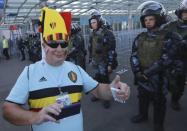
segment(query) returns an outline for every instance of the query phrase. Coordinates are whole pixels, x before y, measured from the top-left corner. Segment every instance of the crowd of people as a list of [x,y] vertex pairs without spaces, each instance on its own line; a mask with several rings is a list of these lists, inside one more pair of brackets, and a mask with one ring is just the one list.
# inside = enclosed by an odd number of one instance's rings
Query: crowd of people
[[[73,64],[74,61],[71,62],[65,61],[67,56],[69,55],[68,50],[77,52],[77,51],[73,49],[75,45],[73,39],[69,41],[70,28],[71,24],[65,23],[72,17],[63,17],[55,10],[45,7],[42,11],[41,23],[46,23],[40,27],[42,27],[42,35],[43,41],[42,46],[45,53],[45,57],[41,60],[37,62],[26,67],[25,68],[19,77],[11,92],[7,98],[3,106],[4,116],[7,120],[14,124],[19,125],[31,124],[34,131],[43,131],[41,130],[49,131],[54,130],[58,131],[62,130],[75,131],[83,131],[83,121],[81,107],[81,103],[82,93],[92,93],[96,98],[103,99],[108,101],[115,97],[115,100],[123,102],[128,99],[130,92],[129,86],[126,84],[120,81],[120,77],[118,76],[110,83],[106,83],[97,81],[88,75],[80,66]],[[56,27],[51,30],[51,26],[50,25],[53,19],[47,19],[52,15],[56,20]],[[27,100],[29,105],[29,110],[25,109],[22,105],[27,103]],[[111,88],[116,89],[112,94]],[[59,32],[60,27],[64,27]],[[83,53],[79,49],[78,52]],[[71,61],[71,55],[70,58]]]
[[[120,77],[116,76],[114,80],[110,81],[110,75],[118,66],[116,46],[116,40],[112,28],[103,17],[100,12],[96,10],[92,12],[88,22],[91,31],[89,41],[88,52],[86,49],[80,25],[77,23],[68,23],[68,17],[64,17],[54,10],[47,8],[43,8],[41,22],[41,30],[43,42],[42,47],[45,53],[45,57],[39,61],[26,67],[21,74],[4,103],[3,108],[3,117],[15,125],[24,125],[28,124],[32,125],[33,131],[50,131],[55,129],[57,131],[63,130],[74,131],[83,131],[83,122],[80,100],[81,102],[82,92],[92,94],[91,102],[102,100],[103,108],[110,109],[110,100],[115,98],[118,102],[127,100],[130,94],[130,90],[128,85],[120,81]],[[183,0],[175,12],[178,19],[175,21],[168,21],[166,11],[164,7],[161,3],[154,1],[147,1],[139,5],[138,10],[140,13],[140,22],[145,31],[138,34],[133,43],[130,59],[131,68],[134,75],[134,83],[137,87],[138,93],[138,114],[132,117],[131,123],[139,123],[148,121],[149,109],[150,103],[153,102],[153,115],[154,131],[165,131],[164,123],[167,110],[166,105],[167,101],[166,97],[169,92],[171,93],[171,106],[173,110],[178,111],[181,109],[180,100],[183,94],[185,85],[187,70],[187,0]],[[88,55],[89,62],[93,71],[93,79],[86,71],[86,55]],[[4,51],[3,52],[7,59],[10,59],[6,52],[7,46],[5,39],[3,42]],[[51,28],[50,23],[53,22],[51,15],[56,19],[56,27]],[[28,102],[30,110],[25,109],[22,105]],[[22,60],[24,60],[23,47],[19,46],[22,56]]]
[[27,59],[33,62],[35,62],[41,59],[42,56],[41,51],[41,46],[40,37],[39,33],[34,33],[30,34],[26,33],[25,36],[20,36],[20,35],[15,38],[15,40],[9,39],[4,36],[2,36],[2,44],[3,52],[2,50],[3,58],[6,58],[4,59],[8,60],[12,57],[17,57],[22,61],[26,60]]

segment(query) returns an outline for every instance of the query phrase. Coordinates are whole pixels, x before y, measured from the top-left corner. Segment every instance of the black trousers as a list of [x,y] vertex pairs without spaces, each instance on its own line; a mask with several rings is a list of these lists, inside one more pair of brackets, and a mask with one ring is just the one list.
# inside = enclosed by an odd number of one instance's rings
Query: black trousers
[[3,55],[6,57],[7,61],[10,57],[8,52],[8,48],[4,48],[3,51]]
[[153,111],[154,125],[157,126],[162,126],[164,125],[164,121],[166,112],[166,98],[164,94],[161,92],[163,91],[153,92],[148,91],[142,87],[138,87],[138,91],[139,107],[139,114],[144,115],[146,117],[148,117],[148,112],[150,103],[153,102]]
[[170,81],[170,88],[169,86],[172,95],[171,99],[174,103],[175,102],[179,101],[182,96],[184,91],[185,85],[186,74],[185,73],[181,75],[179,75],[176,77],[171,77],[169,83]]
[[20,49],[21,55],[22,56],[21,60],[25,60],[25,54],[24,49]]
[[[98,72],[94,74],[94,79],[98,81],[100,83],[104,83],[109,84],[110,83],[110,79],[109,74],[106,67],[104,65],[100,70],[98,67]],[[107,104],[105,103],[109,104],[111,102],[108,100],[103,100],[103,105]]]

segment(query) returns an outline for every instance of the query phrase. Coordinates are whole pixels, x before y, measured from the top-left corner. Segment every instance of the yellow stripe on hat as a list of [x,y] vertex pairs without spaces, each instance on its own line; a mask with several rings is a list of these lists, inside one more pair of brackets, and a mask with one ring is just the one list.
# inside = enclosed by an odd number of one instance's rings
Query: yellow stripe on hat
[[[55,103],[58,96],[51,96],[53,97],[49,97],[38,99],[33,99],[35,100],[29,99],[29,101],[30,108],[42,108],[50,105]],[[71,98],[72,103],[76,103],[76,102],[80,101],[81,97],[82,97],[82,93],[71,93],[73,94],[69,94],[70,100]]]

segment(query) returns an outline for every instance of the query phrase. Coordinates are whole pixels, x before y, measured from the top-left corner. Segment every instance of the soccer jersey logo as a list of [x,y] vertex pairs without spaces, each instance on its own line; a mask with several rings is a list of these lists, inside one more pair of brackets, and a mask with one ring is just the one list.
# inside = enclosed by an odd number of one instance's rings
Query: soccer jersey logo
[[75,72],[71,71],[68,73],[68,75],[69,79],[73,82],[75,83],[77,80],[77,74]]
[[44,77],[42,77],[39,81],[39,82],[43,82],[48,80]]

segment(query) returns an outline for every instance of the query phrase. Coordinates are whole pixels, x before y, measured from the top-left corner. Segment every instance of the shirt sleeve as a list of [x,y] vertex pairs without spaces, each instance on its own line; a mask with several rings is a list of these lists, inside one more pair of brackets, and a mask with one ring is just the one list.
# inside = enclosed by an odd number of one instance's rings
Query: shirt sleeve
[[83,90],[85,93],[89,93],[91,91],[96,88],[99,83],[90,76],[89,77],[88,73],[86,73],[79,65],[78,67],[80,71],[83,83]]
[[6,97],[6,101],[7,101],[19,104],[25,104],[27,102],[28,98],[29,90],[28,77],[27,72],[28,74],[28,67],[25,67],[23,71],[18,78],[15,84],[11,90],[7,98]]

